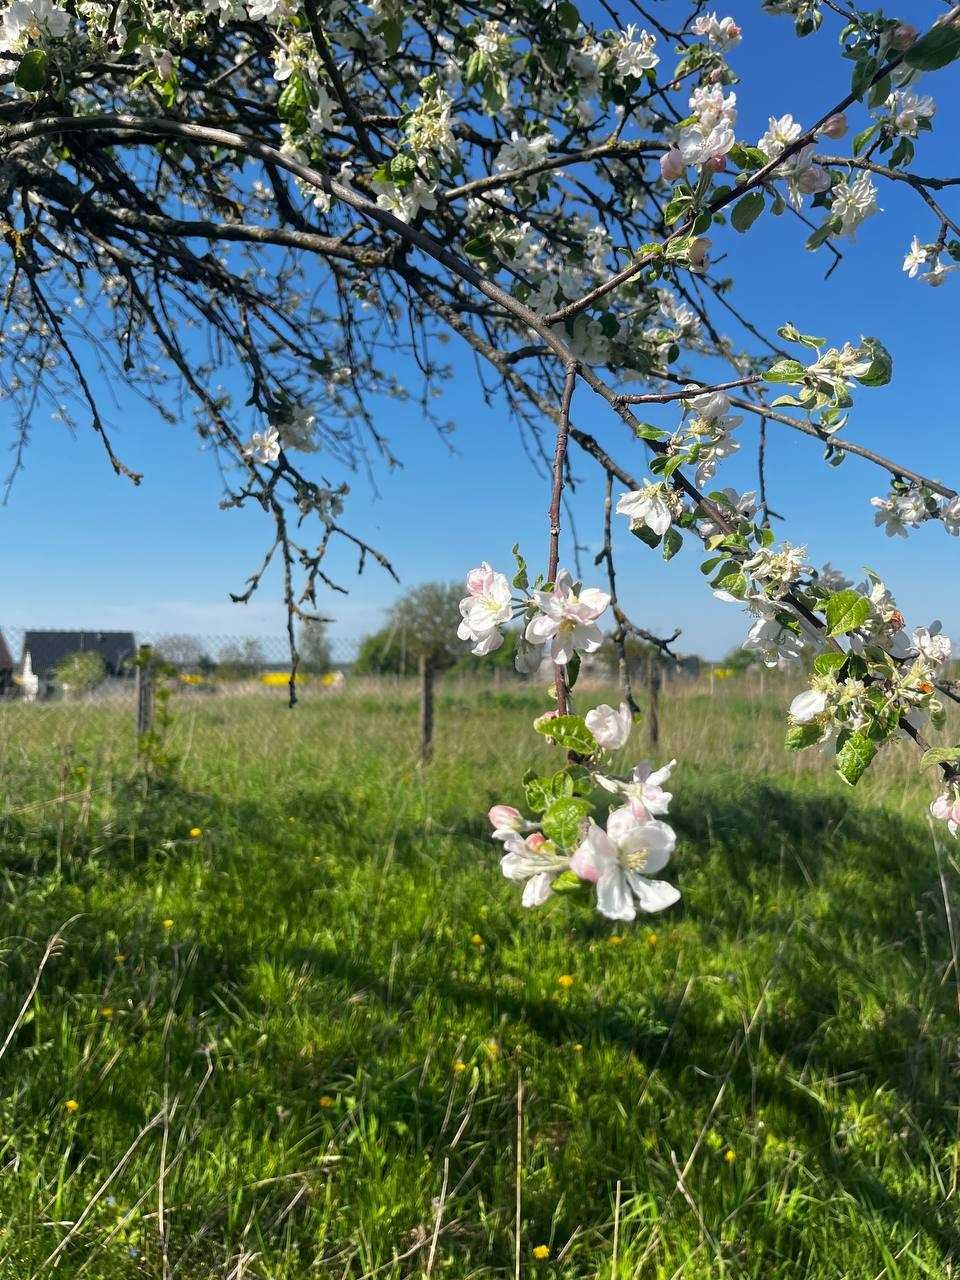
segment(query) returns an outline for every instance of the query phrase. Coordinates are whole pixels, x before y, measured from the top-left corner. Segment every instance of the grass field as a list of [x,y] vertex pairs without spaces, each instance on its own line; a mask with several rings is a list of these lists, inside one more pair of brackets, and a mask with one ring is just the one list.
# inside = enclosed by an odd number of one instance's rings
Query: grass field
[[529,726],[539,695],[508,693],[441,697],[436,761],[424,771],[415,766],[416,707],[401,689],[283,707],[213,704],[179,714],[174,731],[181,764],[174,781],[145,792],[134,776],[128,716],[106,707],[0,710],[4,777],[0,1095],[0,1277],[146,1278],[455,1277],[536,1277],[781,1277],[791,1280],[889,1280],[960,1275],[960,1024],[947,904],[958,874],[950,849],[937,851],[922,812],[932,793],[905,749],[895,748],[854,794],[815,756],[782,752],[784,693],[747,700],[733,683],[663,701],[661,758],[679,757],[672,819],[681,841],[671,869],[683,904],[639,927],[616,927],[561,900],[538,913],[523,913],[516,888],[500,879],[484,815],[493,800],[517,800],[516,783],[536,746]]

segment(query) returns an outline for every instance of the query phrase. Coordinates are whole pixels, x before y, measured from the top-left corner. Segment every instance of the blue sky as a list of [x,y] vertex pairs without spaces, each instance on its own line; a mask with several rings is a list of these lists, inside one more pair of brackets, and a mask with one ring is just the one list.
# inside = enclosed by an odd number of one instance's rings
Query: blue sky
[[[172,429],[131,395],[114,414],[116,444],[125,461],[146,475],[139,490],[114,477],[92,432],[70,433],[40,412],[25,468],[0,516],[5,557],[0,626],[95,626],[215,634],[279,634],[282,622],[278,583],[269,579],[253,603],[239,608],[227,599],[256,565],[270,532],[259,511],[219,511],[220,481],[213,457],[205,453],[187,421]],[[935,291],[905,278],[900,265],[912,233],[931,241],[937,232],[933,216],[912,192],[900,185],[881,189],[882,214],[868,222],[829,281],[823,281],[828,255],[803,250],[804,229],[794,219],[765,216],[745,238],[724,227],[714,233],[714,258],[726,253],[737,307],[770,332],[787,319],[838,344],[870,333],[886,343],[896,362],[892,386],[859,392],[846,435],[955,486],[960,476],[955,382],[960,276]],[[426,579],[457,578],[482,558],[505,567],[516,539],[534,565],[545,555],[547,483],[531,466],[501,404],[486,405],[477,390],[472,359],[453,340],[447,350],[456,373],[439,407],[458,427],[448,444],[424,425],[416,406],[384,402],[377,416],[404,468],[376,475],[376,492],[364,475],[352,475],[347,523],[390,554],[406,587]],[[852,458],[836,471],[823,465],[820,446],[774,423],[768,427],[768,484],[771,505],[788,518],[777,532],[808,546],[814,564],[828,559],[853,577],[867,564],[887,578],[909,620],[923,623],[938,615],[951,635],[960,635],[960,605],[954,582],[959,546],[938,524],[921,528],[907,542],[889,539],[874,526],[868,498],[886,488],[881,472]],[[764,131],[767,115],[790,111],[806,124],[843,95],[850,76],[829,32],[798,42],[787,19],[761,15],[755,3],[733,3],[720,10],[740,20],[746,37],[731,59],[740,74],[738,135],[754,140]],[[624,605],[636,621],[656,631],[683,627],[682,648],[717,658],[743,637],[746,623],[738,608],[716,602],[705,588],[694,549],[686,549],[668,566],[634,539],[620,536],[619,572]],[[374,566],[357,580],[352,557],[337,552],[333,567],[351,594],[323,599],[321,607],[336,618],[331,634],[346,642],[375,627],[398,588]],[[940,106],[933,135],[921,135],[915,168],[920,173],[956,174],[960,115],[960,72],[955,66],[924,81]],[[634,474],[644,473],[644,452],[590,395],[577,393],[573,420],[611,445]],[[600,526],[601,483],[589,458],[573,457],[579,484],[574,498],[581,542],[596,551]],[[752,419],[740,427],[741,453],[720,472],[720,483],[755,488],[756,428]],[[941,5],[912,2],[910,19],[919,25],[944,11]],[[669,425],[676,417],[666,408],[650,419]],[[854,131],[867,119],[861,107],[850,114]],[[943,198],[956,214],[960,201],[949,190]],[[566,531],[562,561],[573,560]]]

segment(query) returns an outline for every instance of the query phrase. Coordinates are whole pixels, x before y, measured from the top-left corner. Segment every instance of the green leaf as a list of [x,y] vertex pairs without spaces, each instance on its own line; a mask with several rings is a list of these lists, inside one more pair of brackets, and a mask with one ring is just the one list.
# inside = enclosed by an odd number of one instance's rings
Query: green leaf
[[520,552],[519,543],[515,543],[512,548],[512,553],[515,559],[516,567],[516,572],[512,580],[513,587],[522,590],[527,588],[529,584],[529,580],[526,561]]
[[904,62],[915,69],[923,71],[936,70],[949,64],[960,56],[960,27],[956,22],[935,27],[918,40],[906,53]]
[[781,358],[776,361],[762,375],[763,380],[778,383],[795,383],[802,382],[806,372],[805,368],[798,360],[787,358]]
[[680,194],[674,196],[667,205],[663,217],[664,223],[668,226],[678,221],[682,216],[691,203],[691,196],[684,194]]
[[939,765],[945,763],[955,763],[960,761],[960,745],[951,747],[938,747],[930,748],[923,753],[920,760],[920,766],[924,768],[933,765]]
[[852,150],[854,156],[859,156],[871,139],[879,131],[879,124],[873,123],[855,135],[852,141]]
[[683,541],[682,535],[674,528],[670,527],[664,535],[662,542],[662,554],[665,561],[669,561],[681,548]]
[[834,230],[832,220],[829,219],[818,228],[807,238],[806,247],[809,251],[814,251],[827,241]]
[[877,742],[862,730],[856,730],[848,735],[838,748],[836,758],[836,769],[841,778],[851,786],[856,786],[875,756],[878,748]]
[[820,653],[814,660],[813,665],[814,672],[820,675],[836,675],[848,660],[848,654],[836,652]]
[[826,620],[828,625],[827,636],[832,637],[845,634],[863,625],[870,615],[870,604],[866,597],[859,595],[856,591],[848,589],[834,594],[828,599],[825,609]]
[[586,890],[588,882],[581,879],[571,870],[567,869],[563,871],[552,880],[552,888],[555,893],[566,894]]
[[746,578],[742,570],[737,565],[735,568],[718,576],[710,585],[716,590],[722,590],[740,599],[744,597],[746,590]]
[[740,170],[755,171],[767,165],[769,159],[764,152],[757,147],[751,146],[737,141],[728,153],[730,159]]
[[851,87],[853,94],[858,98],[862,97],[870,85],[879,68],[879,62],[875,57],[868,56],[857,59],[854,69]]
[[751,191],[735,204],[731,216],[731,225],[739,232],[744,233],[750,228],[762,212],[764,207],[764,197],[762,191]]
[[893,363],[892,358],[886,348],[876,338],[866,337],[861,342],[861,350],[870,355],[872,362],[867,372],[858,379],[862,385],[871,387],[887,385],[891,381],[893,369]]
[[562,0],[557,9],[557,13],[561,23],[566,30],[572,33],[576,31],[580,22],[580,15],[576,6],[568,0]]
[[631,533],[642,541],[648,546],[652,548],[659,547],[661,540],[661,535],[658,535],[645,524],[637,524],[631,526]]
[[47,52],[42,49],[34,49],[27,52],[21,60],[14,79],[16,86],[29,92],[40,92],[46,84],[47,78]]
[[578,843],[581,826],[591,807],[589,801],[576,797],[562,797],[552,803],[543,815],[542,826],[544,835],[561,848],[571,848]]
[[562,770],[549,777],[532,777],[525,781],[524,788],[527,805],[533,813],[542,813],[556,800],[572,796],[574,792],[573,778],[566,770]]
[[637,423],[632,428],[635,435],[639,438],[654,441],[659,441],[665,438],[666,433],[662,430],[650,424],[644,423]]
[[788,750],[798,751],[803,750],[820,742],[823,736],[823,730],[822,725],[812,723],[793,724],[788,727],[785,739],[785,745]]
[[599,750],[599,746],[582,717],[573,715],[563,716],[542,716],[534,722],[535,729],[563,749],[585,756],[594,756]]
[[890,93],[891,87],[891,79],[888,73],[874,83],[870,90],[867,100],[868,107],[872,108],[876,108],[884,104]]

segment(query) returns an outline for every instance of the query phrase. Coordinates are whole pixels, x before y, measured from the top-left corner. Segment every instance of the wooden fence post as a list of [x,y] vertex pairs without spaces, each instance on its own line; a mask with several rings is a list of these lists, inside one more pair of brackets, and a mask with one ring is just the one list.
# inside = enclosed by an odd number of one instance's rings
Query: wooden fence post
[[154,702],[154,669],[151,646],[144,644],[139,647],[136,671],[136,708],[138,741],[151,730],[153,722]]
[[651,749],[656,748],[659,743],[659,700],[662,678],[659,658],[650,653],[648,657],[647,679],[649,696],[648,731],[648,744]]
[[422,653],[419,659],[420,691],[420,755],[422,763],[427,763],[431,759],[433,750],[434,694],[434,667],[430,657]]

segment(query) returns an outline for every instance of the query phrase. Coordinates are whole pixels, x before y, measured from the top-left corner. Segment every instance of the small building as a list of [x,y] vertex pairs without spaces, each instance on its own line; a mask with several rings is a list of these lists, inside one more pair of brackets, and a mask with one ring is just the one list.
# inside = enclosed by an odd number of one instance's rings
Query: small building
[[8,695],[14,686],[14,662],[3,634],[0,631],[0,696]]
[[105,677],[114,679],[133,674],[136,654],[136,644],[133,632],[105,631],[47,631],[37,630],[24,632],[20,669],[20,683],[25,700],[33,701],[40,697],[50,696],[58,686],[57,671],[63,662],[77,654],[95,653],[102,659]]

